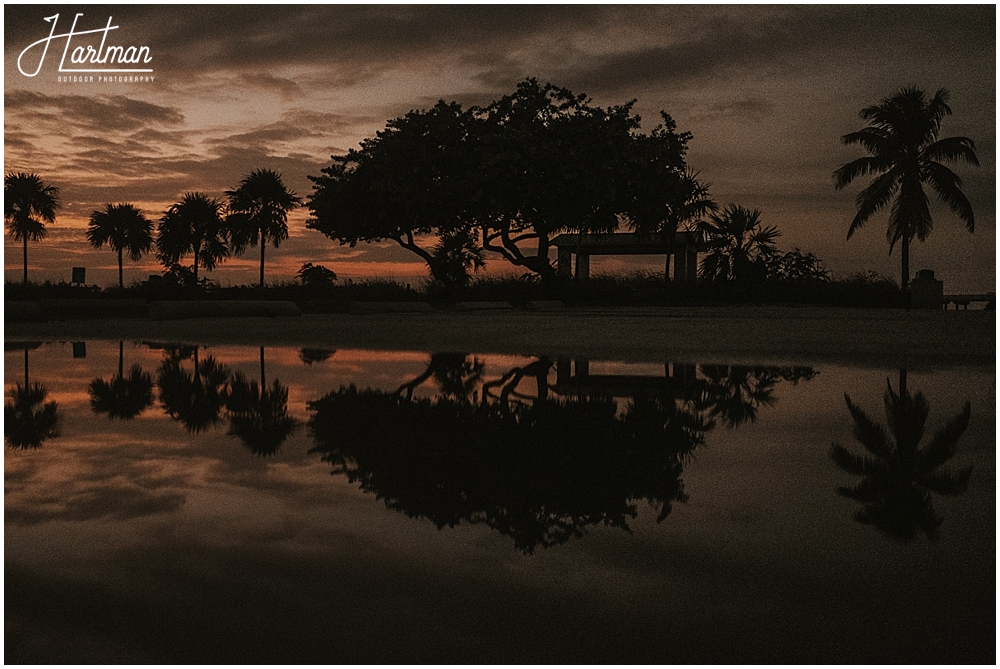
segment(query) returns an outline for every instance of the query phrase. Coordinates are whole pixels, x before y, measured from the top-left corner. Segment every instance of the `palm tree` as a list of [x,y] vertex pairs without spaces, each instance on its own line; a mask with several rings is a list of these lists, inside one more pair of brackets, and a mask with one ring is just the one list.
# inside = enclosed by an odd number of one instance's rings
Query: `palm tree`
[[890,255],[896,242],[901,242],[902,288],[906,289],[909,282],[909,243],[913,237],[923,242],[933,229],[928,200],[922,185],[926,182],[944,203],[964,221],[969,232],[974,232],[974,216],[971,205],[961,190],[961,178],[938,161],[963,161],[978,166],[974,142],[966,137],[938,138],[942,118],[952,113],[947,104],[949,93],[941,88],[931,100],[919,88],[907,87],[878,104],[861,109],[860,117],[871,123],[867,128],[842,136],[844,145],[860,144],[871,154],[841,166],[834,174],[836,189],[844,188],[856,178],[867,175],[876,175],[870,184],[859,193],[856,199],[858,211],[848,231],[848,239],[873,215],[891,202],[887,232]]
[[123,289],[123,252],[127,252],[131,261],[138,261],[143,255],[151,250],[153,245],[152,229],[154,224],[148,219],[132,204],[109,204],[104,211],[96,210],[92,213],[86,235],[91,244],[100,250],[105,244],[118,253],[119,287]]
[[226,191],[229,201],[229,214],[227,221],[235,254],[242,255],[248,247],[254,247],[260,244],[260,287],[264,286],[264,269],[265,247],[269,240],[276,249],[288,236],[287,213],[301,204],[301,199],[285,187],[279,173],[266,169],[258,169],[250,172],[235,190]]
[[780,234],[775,226],[762,226],[760,209],[751,210],[731,203],[720,213],[712,213],[707,221],[700,221],[696,229],[704,235],[708,253],[701,263],[700,277],[712,280],[745,281],[765,278],[768,266],[778,252],[774,241]]
[[28,263],[27,259],[28,241],[38,241],[46,236],[45,222],[54,223],[56,210],[60,207],[59,188],[45,184],[37,174],[9,173],[5,175],[5,221],[8,227],[8,232],[15,241],[23,241],[23,264],[24,268],[23,283],[28,284]]
[[854,515],[859,522],[874,526],[888,535],[903,540],[912,540],[921,529],[932,541],[936,539],[942,519],[934,512],[930,493],[958,495],[967,489],[973,466],[967,467],[957,474],[936,470],[957,453],[957,442],[967,427],[971,412],[971,404],[966,402],[962,411],[954,417],[921,449],[918,445],[922,438],[929,407],[922,393],[910,394],[905,387],[906,371],[901,369],[898,395],[888,382],[884,402],[889,431],[877,424],[845,394],[845,400],[855,424],[854,435],[870,455],[857,455],[837,443],[832,444],[830,454],[835,463],[846,472],[864,477],[855,487],[838,487],[838,493],[863,503],[865,507]]
[[260,347],[260,383],[248,379],[241,371],[237,371],[230,382],[226,403],[230,424],[229,434],[238,437],[253,454],[265,457],[276,453],[285,439],[298,428],[298,421],[287,414],[288,388],[275,379],[272,385],[268,386],[265,380],[264,350]]
[[229,249],[226,243],[223,216],[224,205],[221,201],[211,198],[204,194],[195,192],[185,194],[180,202],[171,206],[160,220],[156,243],[160,260],[166,266],[176,263],[190,252],[193,256],[193,269],[195,286],[197,285],[199,262],[208,270],[213,270],[217,264],[229,255]]
[[89,387],[92,412],[97,413],[106,413],[110,419],[131,420],[140,414],[153,403],[153,376],[142,369],[139,364],[134,364],[126,376],[123,364],[123,341],[120,341],[118,374],[107,381],[102,378],[93,379]]

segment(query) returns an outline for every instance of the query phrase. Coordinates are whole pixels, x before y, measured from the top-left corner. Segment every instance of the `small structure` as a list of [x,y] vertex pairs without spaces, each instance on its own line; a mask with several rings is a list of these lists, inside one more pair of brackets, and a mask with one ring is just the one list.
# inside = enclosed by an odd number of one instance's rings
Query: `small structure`
[[922,309],[941,310],[944,303],[943,292],[943,281],[935,279],[933,270],[923,269],[917,272],[917,277],[910,282],[910,306],[914,309]]
[[670,267],[670,256],[674,258],[674,280],[680,282],[694,282],[697,277],[698,260],[697,255],[702,248],[695,232],[678,232],[671,236],[658,234],[618,233],[603,235],[577,234],[563,234],[554,238],[550,243],[558,248],[558,274],[566,278],[573,276],[572,261],[575,254],[576,260],[575,277],[580,281],[589,279],[590,255],[667,255],[665,269]]
[[85,283],[86,271],[85,267],[72,267],[71,274],[71,284],[83,285]]

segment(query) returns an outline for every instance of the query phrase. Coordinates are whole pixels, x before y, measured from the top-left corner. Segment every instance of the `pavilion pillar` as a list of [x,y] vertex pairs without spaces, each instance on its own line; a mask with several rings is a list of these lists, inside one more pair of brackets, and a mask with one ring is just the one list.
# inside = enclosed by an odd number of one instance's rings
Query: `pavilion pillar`
[[569,247],[558,247],[557,268],[558,275],[567,279],[572,277],[572,253]]
[[684,249],[674,253],[674,282],[686,282],[688,279],[688,272],[687,265],[688,257]]
[[576,253],[576,279],[579,281],[585,281],[589,279],[590,255],[586,253]]
[[688,246],[685,250],[684,254],[686,258],[687,272],[688,272],[687,281],[693,283],[697,281],[698,261],[697,250]]

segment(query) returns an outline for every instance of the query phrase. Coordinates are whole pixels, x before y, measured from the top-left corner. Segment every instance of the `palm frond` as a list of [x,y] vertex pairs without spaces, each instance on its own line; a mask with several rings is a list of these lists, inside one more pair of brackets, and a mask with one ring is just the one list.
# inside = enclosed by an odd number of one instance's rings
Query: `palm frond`
[[884,428],[878,424],[859,407],[852,402],[849,396],[845,393],[845,400],[849,411],[855,424],[853,432],[856,439],[870,452],[877,457],[888,461],[894,457],[895,445],[890,439]]
[[886,206],[896,193],[899,187],[900,170],[895,167],[875,178],[869,185],[860,192],[856,198],[856,203],[858,210],[847,234],[847,239],[851,238],[855,231],[863,226],[870,217]]
[[939,198],[943,202],[965,222],[967,229],[970,233],[974,232],[975,219],[971,204],[961,190],[962,183],[959,177],[947,167],[936,162],[929,162],[924,168],[927,180]]
[[971,465],[961,470],[957,475],[950,472],[935,472],[918,477],[919,484],[931,491],[940,494],[952,496],[964,493],[968,488],[969,483],[973,469]]
[[942,429],[938,431],[928,444],[920,450],[918,457],[918,471],[929,473],[949,460],[957,451],[958,441],[967,428],[971,413],[971,402],[966,402],[961,412],[950,419]]

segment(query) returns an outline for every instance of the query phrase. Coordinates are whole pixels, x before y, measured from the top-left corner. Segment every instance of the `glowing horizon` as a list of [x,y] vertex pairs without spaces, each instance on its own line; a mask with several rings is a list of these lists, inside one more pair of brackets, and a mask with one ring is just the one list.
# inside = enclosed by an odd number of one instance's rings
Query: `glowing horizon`
[[[85,9],[76,30],[95,30],[94,53],[111,14],[115,28],[107,44],[148,46],[154,81],[75,83],[56,69],[63,46],[55,41],[36,77],[23,76],[16,62],[25,48],[54,31],[68,30],[72,9],[5,5],[5,172],[32,172],[61,190],[63,205],[47,239],[28,246],[30,280],[68,280],[72,265],[88,268],[88,282],[105,286],[117,283],[117,262],[111,251],[91,249],[84,236],[89,214],[109,203],[132,202],[154,221],[186,191],[201,191],[219,199],[253,168],[275,169],[303,199],[311,193],[310,179],[338,155],[384,128],[387,120],[443,99],[485,105],[529,75],[588,94],[601,106],[635,100],[648,132],[665,109],[684,131],[693,132],[688,161],[721,206],[732,202],[763,210],[763,222],[780,228],[779,248],[815,253],[839,277],[866,270],[899,278],[899,251],[888,256],[883,213],[846,242],[856,196],[866,182],[835,192],[832,171],[863,153],[840,144],[840,136],[864,126],[857,113],[908,84],[950,89],[953,115],[943,119],[941,135],[973,137],[982,168],[954,165],[976,213],[976,233],[970,236],[957,218],[932,198],[935,230],[928,240],[911,246],[911,271],[931,267],[950,292],[981,292],[995,287],[995,80],[982,54],[995,53],[994,16],[987,6],[910,7],[596,6],[584,8],[536,7],[341,7],[110,6]],[[266,281],[292,281],[302,263],[322,264],[345,278],[393,277],[409,283],[428,276],[423,261],[392,243],[345,248],[304,226],[308,212],[301,208],[289,216],[290,239],[266,253]],[[224,285],[256,282],[257,249],[207,275]],[[655,270],[661,259],[595,259],[593,271]],[[21,246],[5,239],[5,280],[21,280]],[[125,265],[126,281],[162,271],[154,257]],[[487,264],[487,274],[521,273],[504,261]],[[60,11],[58,29],[42,20]]]

